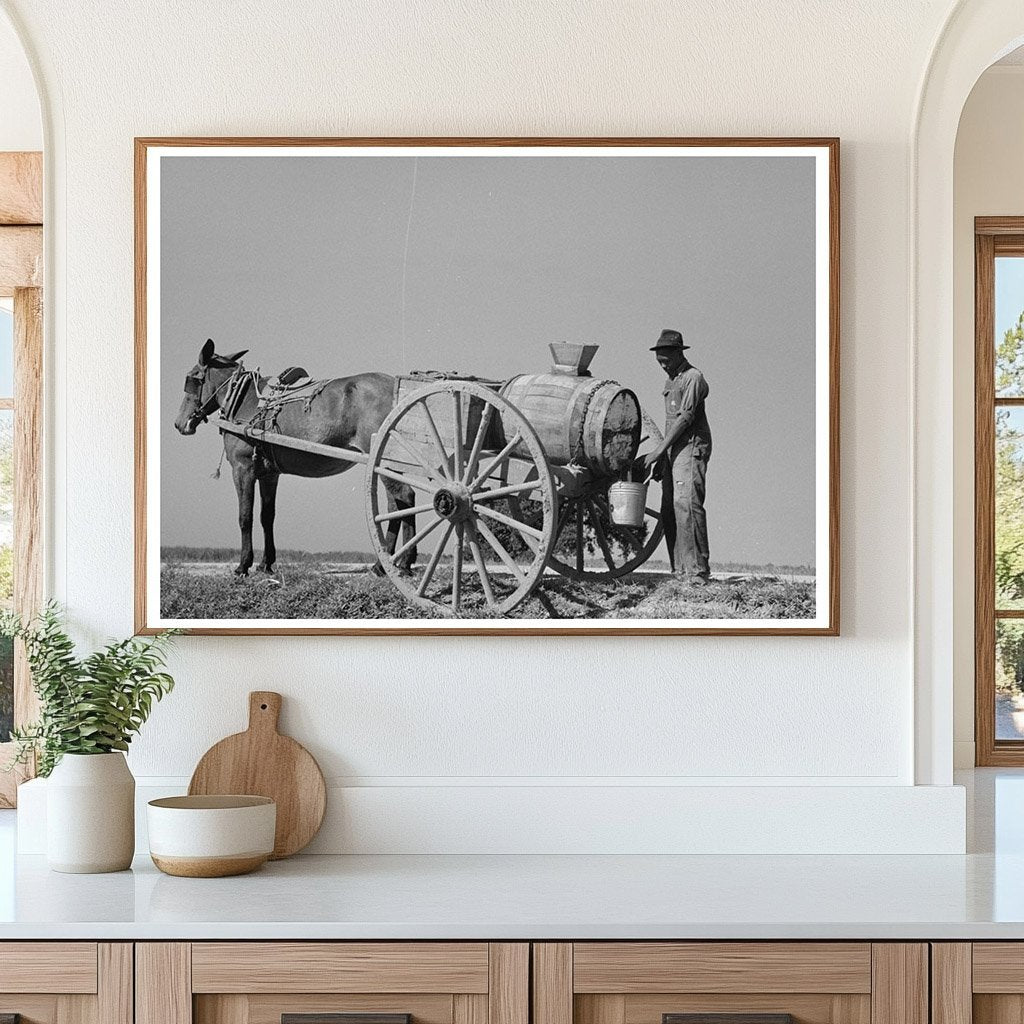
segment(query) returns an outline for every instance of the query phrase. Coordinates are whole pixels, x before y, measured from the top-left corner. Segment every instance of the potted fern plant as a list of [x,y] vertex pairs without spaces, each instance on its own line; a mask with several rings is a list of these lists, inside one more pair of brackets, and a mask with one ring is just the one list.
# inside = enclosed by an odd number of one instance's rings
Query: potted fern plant
[[34,619],[25,623],[13,612],[0,613],[0,634],[22,641],[41,711],[37,721],[11,733],[17,749],[14,765],[35,757],[38,776],[47,777],[47,860],[53,870],[78,873],[119,871],[129,867],[134,853],[134,779],[123,756],[133,736],[148,718],[154,703],[171,691],[174,681],[163,669],[172,631],[148,638],[135,637],[113,642],[80,658],[64,626],[58,607],[52,602]]

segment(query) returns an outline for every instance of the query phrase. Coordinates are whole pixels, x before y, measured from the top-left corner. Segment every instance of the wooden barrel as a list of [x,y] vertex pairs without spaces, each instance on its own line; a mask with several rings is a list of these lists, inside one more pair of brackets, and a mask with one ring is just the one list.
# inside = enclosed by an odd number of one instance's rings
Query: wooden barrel
[[536,431],[551,463],[560,466],[574,464],[586,467],[600,476],[617,476],[628,470],[639,449],[642,416],[639,401],[633,392],[612,381],[561,374],[525,374],[512,378],[501,389],[501,395],[519,410]]

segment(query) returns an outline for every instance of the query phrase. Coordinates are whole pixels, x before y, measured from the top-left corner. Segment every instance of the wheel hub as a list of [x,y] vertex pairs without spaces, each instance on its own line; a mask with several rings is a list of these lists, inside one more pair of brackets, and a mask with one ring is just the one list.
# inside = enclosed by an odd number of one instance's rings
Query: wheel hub
[[442,518],[455,523],[463,521],[468,518],[472,510],[472,499],[468,488],[459,483],[448,483],[435,493],[433,499],[433,506],[436,513]]

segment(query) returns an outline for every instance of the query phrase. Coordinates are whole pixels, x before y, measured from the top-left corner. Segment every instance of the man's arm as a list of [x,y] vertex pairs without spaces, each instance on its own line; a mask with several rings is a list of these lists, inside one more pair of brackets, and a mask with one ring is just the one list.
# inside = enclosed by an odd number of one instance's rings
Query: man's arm
[[696,417],[699,403],[706,396],[708,389],[706,383],[701,375],[693,375],[686,383],[681,398],[681,405],[679,415],[668,429],[665,437],[661,444],[646,456],[644,462],[645,468],[649,468],[671,450],[672,445],[691,427]]

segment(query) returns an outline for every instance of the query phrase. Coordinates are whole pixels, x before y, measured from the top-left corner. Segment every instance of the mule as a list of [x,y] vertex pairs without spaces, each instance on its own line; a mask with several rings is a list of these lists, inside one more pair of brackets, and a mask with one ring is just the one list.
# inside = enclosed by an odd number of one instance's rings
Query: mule
[[[260,492],[260,521],[265,541],[260,571],[273,575],[276,558],[274,531],[278,482],[281,474],[315,478],[337,475],[350,469],[355,463],[250,440],[223,432],[224,455],[230,465],[238,502],[238,522],[241,534],[240,560],[233,573],[246,577],[255,562],[252,539],[256,487]],[[372,438],[394,405],[394,377],[381,373],[365,373],[329,380],[308,400],[286,401],[272,412],[277,432],[318,443],[368,452]],[[259,396],[267,380],[245,369],[241,361],[248,349],[229,355],[217,355],[213,341],[208,339],[202,348],[197,362],[186,376],[185,393],[174,424],[180,435],[190,435],[217,410],[238,424],[246,424],[258,414]],[[385,484],[389,513],[414,506],[414,493],[408,485],[390,481]],[[401,528],[403,543],[414,537],[415,521],[412,515],[389,520],[385,549],[393,554]],[[404,571],[410,571],[416,560],[415,546],[401,555],[396,564]]]

